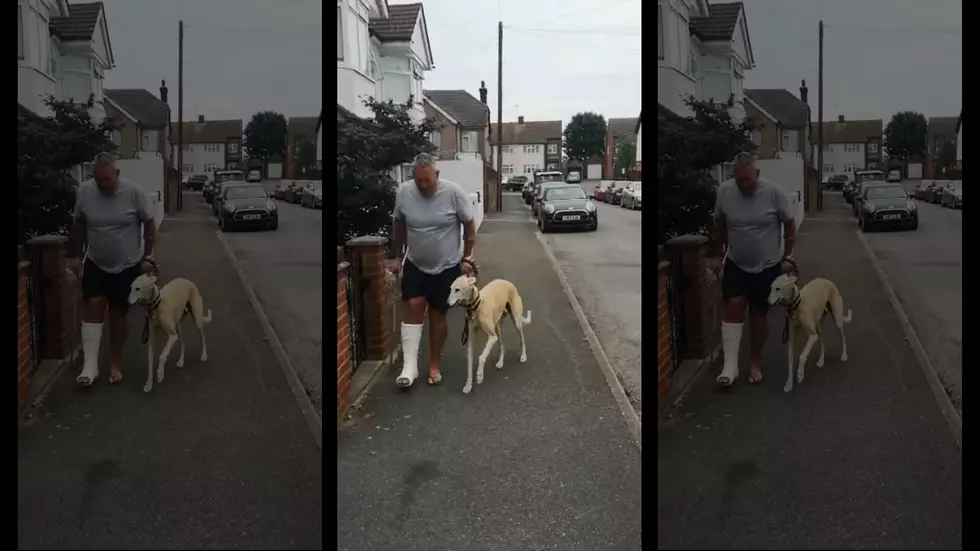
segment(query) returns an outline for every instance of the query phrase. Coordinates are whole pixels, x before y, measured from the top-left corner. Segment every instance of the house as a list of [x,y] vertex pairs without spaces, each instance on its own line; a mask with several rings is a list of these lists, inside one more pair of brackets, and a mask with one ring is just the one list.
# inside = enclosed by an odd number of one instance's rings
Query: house
[[501,155],[502,163],[501,177],[507,177],[520,174],[532,175],[537,170],[561,170],[562,134],[562,121],[525,121],[524,116],[519,116],[517,122],[502,123],[502,138],[498,144],[497,124],[490,125],[490,142],[493,158],[497,160],[497,155]]
[[801,98],[784,89],[745,89],[745,102],[746,116],[756,124],[757,128],[753,133],[752,140],[758,148],[757,157],[765,159],[783,158],[787,156],[802,156],[806,162],[810,156],[809,147],[810,110],[807,101],[807,89],[804,83],[800,90]]
[[939,167],[940,150],[944,142],[958,142],[958,133],[959,117],[930,117],[927,122],[926,151],[924,155],[923,178],[930,179],[942,178],[944,175]]
[[[858,170],[882,170],[882,146],[883,124],[882,119],[846,121],[841,114],[836,122],[822,122],[823,154],[821,172],[826,178],[835,174],[848,174]],[[817,150],[818,128],[815,122],[811,127],[810,141],[812,145],[812,159],[818,159]]]
[[169,160],[172,153],[169,146],[170,140],[170,108],[167,102],[168,92],[165,82],[161,81],[160,94],[159,98],[145,89],[106,89],[104,105],[107,115],[113,123],[112,141],[119,147],[118,156],[125,158],[134,158],[140,152],[159,152],[165,160]]
[[957,140],[957,144],[956,163],[955,170],[961,173],[962,169],[962,159],[963,155],[962,148],[962,111],[958,118],[956,126]]
[[67,4],[66,0],[17,0],[18,64],[17,83],[19,104],[42,116],[52,116],[51,112],[44,103],[44,98],[50,95],[60,100],[71,100],[83,102],[94,96],[95,104],[90,113],[94,121],[101,122],[106,116],[103,104],[103,83],[106,72],[114,67],[114,61],[104,6],[101,2]]
[[658,0],[657,8],[658,24],[658,102],[670,111],[682,116],[693,115],[683,100],[690,95],[702,100],[726,101],[730,98],[735,99],[731,114],[735,120],[744,120],[743,85],[746,73],[756,66],[750,40],[745,7],[742,2],[708,4],[707,0]]
[[638,118],[610,118],[607,122],[605,137],[605,143],[602,172],[602,179],[622,179],[627,176],[621,173],[617,174],[615,168],[615,163],[617,142],[623,139],[634,135],[638,122]]
[[296,166],[298,146],[307,140],[311,142],[317,138],[319,117],[290,117],[287,121],[287,129],[286,148],[283,171],[283,177],[287,179],[306,178],[311,178],[312,173],[299,173],[305,168]]
[[637,117],[637,121],[635,130],[636,138],[636,143],[635,164],[633,168],[634,176],[633,174],[633,179],[638,180],[642,180],[642,174],[641,153],[642,149],[641,136],[641,124],[642,112],[641,115]]
[[487,90],[481,81],[480,101],[465,90],[425,90],[423,94],[424,98],[424,111],[427,118],[433,119],[435,128],[431,136],[432,141],[439,149],[440,159],[458,159],[471,156],[486,162],[490,161],[488,138],[490,111],[487,103]]
[[[184,122],[182,126],[183,150],[181,173],[185,176],[204,174],[213,178],[213,171],[228,169],[243,169],[242,158],[242,143],[243,123],[241,119],[206,121],[202,114],[197,121]],[[177,127],[171,138],[173,160],[177,158]]]
[[350,0],[337,3],[337,31],[338,105],[360,117],[367,118],[372,116],[371,111],[365,107],[362,100],[369,96],[404,104],[411,96],[417,104],[410,111],[414,119],[421,120],[424,116],[422,104],[424,73],[433,68],[433,58],[422,3],[390,5],[384,0]]
[[322,176],[322,149],[323,141],[322,132],[323,128],[322,121],[322,109],[321,113],[317,120],[316,129],[316,160],[315,171]]

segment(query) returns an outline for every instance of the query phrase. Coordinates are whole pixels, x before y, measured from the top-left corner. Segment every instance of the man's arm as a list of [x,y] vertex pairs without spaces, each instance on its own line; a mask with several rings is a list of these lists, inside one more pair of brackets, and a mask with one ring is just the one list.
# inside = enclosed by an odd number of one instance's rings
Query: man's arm
[[477,231],[475,221],[471,219],[470,221],[463,223],[464,235],[464,245],[463,258],[468,258],[472,257],[475,244]]
[[144,258],[152,258],[153,252],[153,248],[156,236],[156,224],[147,194],[140,190],[136,190],[136,200],[137,212],[142,224],[143,228],[144,250],[143,254]]
[[786,194],[780,190],[777,193],[777,211],[782,224],[784,244],[783,258],[791,258],[793,254],[793,250],[795,242],[796,226],[795,215],[790,200]]
[[69,247],[72,253],[71,257],[80,257],[87,241],[87,226],[83,212],[82,205],[82,189],[80,185],[76,192],[76,197],[70,234],[70,238]]
[[477,231],[469,197],[466,194],[461,188],[457,187],[454,192],[456,196],[455,204],[457,217],[463,226],[464,237],[463,252],[463,258],[468,259],[472,257],[475,244]]
[[396,214],[393,218],[393,230],[392,234],[393,250],[396,256],[400,259],[404,253],[405,238],[406,232],[406,227],[405,220]]
[[716,193],[716,199],[713,214],[713,239],[722,247],[727,246],[727,228],[722,207],[722,191],[720,185]]

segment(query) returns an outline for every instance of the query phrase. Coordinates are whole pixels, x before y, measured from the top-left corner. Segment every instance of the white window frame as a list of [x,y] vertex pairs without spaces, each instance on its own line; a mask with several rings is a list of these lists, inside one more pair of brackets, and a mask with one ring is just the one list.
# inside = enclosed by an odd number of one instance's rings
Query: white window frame
[[343,23],[344,7],[341,3],[338,3],[337,10],[337,22],[338,26],[337,30],[338,38],[338,46],[337,61],[344,61],[345,57],[344,36],[344,27]]
[[558,144],[548,144],[547,147],[547,153],[551,155],[554,155],[558,153]]
[[501,172],[502,174],[507,175],[512,175],[513,173],[513,169],[514,169],[513,165],[507,164],[503,165],[502,164]]
[[478,146],[478,131],[465,130],[461,132],[460,147],[460,151],[465,152],[477,152]]
[[238,152],[238,144],[235,142],[231,142],[227,144],[227,153],[232,154],[237,154]]
[[826,173],[834,173],[834,166],[833,164],[825,163],[823,166],[823,172]]
[[[370,47],[371,49],[369,30],[369,20],[360,13],[361,10],[358,10],[357,15],[359,21],[357,29],[358,55],[356,69],[366,76],[368,75],[370,59]],[[363,65],[361,58],[362,49],[364,54]],[[362,42],[361,32],[362,28],[364,34]],[[411,80],[410,82],[410,94],[411,92]]]
[[762,142],[762,132],[757,130],[756,131],[752,131],[751,135],[751,139],[752,143],[761,148]]
[[439,148],[441,145],[441,130],[436,129],[431,131],[430,136],[430,141]]
[[877,153],[878,151],[878,144],[875,142],[869,142],[867,145],[867,149],[868,153]]
[[513,152],[513,150],[512,146],[506,145],[500,148],[501,155],[502,154],[509,154]]
[[526,154],[536,154],[540,153],[540,145],[523,145],[523,152]]
[[112,130],[110,133],[110,141],[117,146],[121,146],[122,140],[121,130]]
[[789,152],[799,152],[798,134],[796,130],[786,130],[782,130],[781,143],[781,150]]

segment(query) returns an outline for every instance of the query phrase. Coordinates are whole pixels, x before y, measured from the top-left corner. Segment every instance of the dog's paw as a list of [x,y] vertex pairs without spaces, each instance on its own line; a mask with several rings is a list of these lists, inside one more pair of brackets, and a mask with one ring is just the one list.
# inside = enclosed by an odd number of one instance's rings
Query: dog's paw
[[796,378],[796,382],[801,384],[804,380],[804,371],[801,369],[797,371]]
[[181,368],[184,366],[184,362],[183,358],[179,358],[175,365],[177,366],[175,367]]
[[476,376],[476,383],[477,385],[482,384],[483,380],[484,380],[484,376],[482,372],[478,372]]
[[842,362],[846,362],[848,358],[848,356],[845,351],[845,353],[842,353],[840,360]]
[[207,353],[202,353],[200,360],[201,362],[205,362],[208,360],[208,356]]
[[823,367],[824,363],[824,358],[822,357],[820,357],[815,364],[815,366],[819,368]]
[[469,394],[472,390],[472,384],[468,383],[463,387],[462,392],[464,394]]
[[791,381],[786,383],[786,385],[784,385],[783,390],[786,393],[791,392],[793,388],[793,385]]
[[143,392],[145,393],[149,393],[152,389],[153,385],[152,381],[147,381],[143,388]]
[[495,364],[495,368],[498,370],[502,369],[504,366],[504,365],[503,361],[499,361]]
[[526,353],[523,353],[520,357],[520,363],[526,363],[527,361],[527,357]]
[[164,373],[161,369],[161,371],[158,371],[156,377],[156,381],[158,384],[163,382],[164,380]]

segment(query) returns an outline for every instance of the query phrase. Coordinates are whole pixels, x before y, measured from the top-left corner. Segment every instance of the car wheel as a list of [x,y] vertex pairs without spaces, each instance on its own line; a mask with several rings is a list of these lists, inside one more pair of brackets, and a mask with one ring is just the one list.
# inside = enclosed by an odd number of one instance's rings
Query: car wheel
[[919,223],[918,224],[918,220],[916,220],[916,221],[912,223],[908,229],[911,231],[917,231]]
[[598,222],[596,221],[591,225],[589,226],[588,231],[592,232],[597,231],[598,226]]
[[274,231],[276,231],[278,228],[278,222],[277,220],[273,222],[272,222],[269,227],[269,230]]

